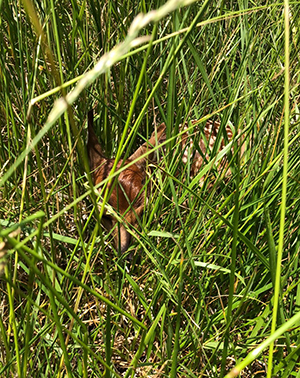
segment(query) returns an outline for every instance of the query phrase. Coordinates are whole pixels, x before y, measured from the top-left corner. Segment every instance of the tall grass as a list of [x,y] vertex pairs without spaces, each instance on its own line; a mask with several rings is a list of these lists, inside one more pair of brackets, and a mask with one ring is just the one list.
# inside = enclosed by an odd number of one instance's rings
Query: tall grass
[[[1,265],[0,376],[64,377],[206,377],[261,376],[300,377],[299,352],[300,299],[299,282],[299,97],[299,2],[253,4],[247,1],[164,2],[126,1],[86,2],[22,1],[1,0],[0,39],[1,108],[0,158],[0,258]],[[85,149],[87,110],[96,109],[95,130],[108,157],[128,157],[152,132],[155,124],[165,121],[167,128],[167,152],[158,166],[148,167],[151,192],[139,229],[130,228],[134,240],[127,254],[121,256],[114,248],[111,237],[101,226],[96,194],[92,190]],[[235,138],[226,151],[228,166],[219,173],[213,158],[221,157],[216,146],[196,177],[190,177],[189,162],[183,166],[178,140],[179,124],[198,118],[198,131],[208,118],[221,121],[220,139],[228,123],[235,129]],[[196,145],[201,135],[189,124]],[[246,147],[241,151],[241,139]]]

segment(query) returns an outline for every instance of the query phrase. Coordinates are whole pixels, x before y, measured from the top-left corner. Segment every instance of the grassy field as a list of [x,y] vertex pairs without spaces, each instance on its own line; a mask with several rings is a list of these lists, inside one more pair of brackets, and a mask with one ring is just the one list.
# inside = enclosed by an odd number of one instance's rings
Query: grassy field
[[[257,3],[246,1],[107,1],[0,0],[0,112],[0,377],[235,377],[300,377],[300,240],[299,161],[300,3],[263,1]],[[119,254],[97,216],[97,198],[89,185],[88,164],[85,150],[87,113],[93,107],[95,114],[95,129],[107,157],[128,157],[152,132],[155,126],[165,121],[167,128],[167,152],[162,161],[150,170],[151,192],[139,229],[130,228],[134,240],[126,255]],[[220,137],[229,123],[236,135],[227,153],[228,167],[219,173],[215,164],[205,163],[195,179],[189,175],[189,162],[184,166],[180,160],[179,124],[199,119],[198,129],[204,126],[207,119],[221,121]],[[242,137],[246,148],[242,154],[239,141]],[[211,159],[219,154],[216,146],[211,152]],[[196,143],[200,136],[197,132],[193,134]]]

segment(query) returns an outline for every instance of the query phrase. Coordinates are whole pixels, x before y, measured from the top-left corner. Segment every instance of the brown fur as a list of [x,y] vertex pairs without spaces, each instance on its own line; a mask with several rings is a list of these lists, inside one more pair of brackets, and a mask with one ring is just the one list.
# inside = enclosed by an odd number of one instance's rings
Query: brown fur
[[[125,252],[128,248],[130,243],[131,237],[124,224],[129,224],[133,226],[137,226],[137,219],[140,218],[143,212],[145,203],[145,193],[148,192],[144,189],[146,178],[146,162],[156,162],[157,152],[152,150],[156,143],[160,144],[166,141],[165,124],[161,124],[153,133],[148,141],[143,144],[125,161],[121,160],[117,163],[116,170],[119,170],[123,165],[125,168],[117,177],[117,182],[112,181],[108,186],[108,189],[111,193],[108,202],[125,220],[116,227],[117,220],[106,213],[101,221],[108,230],[114,229],[114,237],[117,248],[120,248],[121,253]],[[213,148],[220,125],[218,122],[214,122],[208,121],[205,126],[203,132],[205,139],[201,138],[199,142],[199,146],[201,153],[193,147],[193,142],[186,125],[182,128],[187,130],[182,135],[180,141],[183,153],[182,159],[185,164],[189,155],[192,156],[191,169],[191,176],[196,175],[205,160],[209,160],[209,151],[207,151],[207,146],[210,150]],[[94,185],[98,184],[107,178],[112,169],[114,163],[114,159],[107,159],[104,155],[93,128],[93,113],[91,110],[88,115],[88,140],[87,147],[91,172]],[[227,125],[226,130],[228,141],[233,137],[231,129]],[[220,149],[224,148],[226,142],[222,139]],[[147,157],[142,157],[148,150],[150,152]],[[192,125],[196,123],[196,121],[192,121]],[[202,181],[198,182],[201,186]],[[132,165],[126,168],[128,164]]]

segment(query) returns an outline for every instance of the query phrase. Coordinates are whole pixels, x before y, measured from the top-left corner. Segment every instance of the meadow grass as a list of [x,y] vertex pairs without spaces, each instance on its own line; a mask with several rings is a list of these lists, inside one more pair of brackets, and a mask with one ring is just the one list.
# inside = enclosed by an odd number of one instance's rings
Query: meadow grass
[[[299,38],[300,2],[262,2],[255,6],[249,1],[98,1],[91,1],[2,0],[0,24],[0,107],[1,113],[0,132],[0,377],[214,377],[253,376],[300,377],[299,350],[300,303],[299,266],[299,182]],[[130,227],[133,241],[127,253],[121,256],[113,245],[110,234],[102,229],[96,195],[92,187],[85,148],[87,111],[95,108],[95,130],[107,157],[128,157],[152,132],[155,125],[166,122],[168,146],[159,164],[148,168],[150,193],[144,214],[137,229]],[[217,144],[196,177],[190,177],[189,162],[182,164],[179,139],[180,125],[187,121],[196,145],[201,135],[189,122],[197,118],[199,131],[208,119],[221,121],[219,137],[223,136],[228,123],[234,129],[234,139],[226,150],[228,166],[222,171],[217,170],[215,157],[220,157]]]

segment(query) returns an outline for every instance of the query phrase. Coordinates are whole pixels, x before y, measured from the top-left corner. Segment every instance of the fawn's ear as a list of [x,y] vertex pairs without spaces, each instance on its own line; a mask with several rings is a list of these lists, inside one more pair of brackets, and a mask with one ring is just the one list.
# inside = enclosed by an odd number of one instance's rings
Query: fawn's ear
[[94,131],[93,124],[93,110],[88,111],[88,135],[87,148],[88,156],[89,160],[90,170],[93,171],[96,169],[106,160],[104,155],[103,154],[101,146]]
[[125,253],[129,247],[131,240],[131,236],[130,234],[125,227],[124,224],[120,223],[116,228],[114,233],[115,237],[116,247],[121,249],[120,250],[121,254]]
[[[154,130],[149,140],[143,144],[131,155],[129,159],[133,161],[139,158],[148,151],[151,151],[156,144],[158,144],[162,143],[165,139],[165,130],[166,126],[163,122],[162,124],[158,126],[156,130]],[[143,166],[146,164],[146,160],[151,161],[155,161],[156,151],[152,151],[147,157],[142,158],[136,162],[139,166]]]

